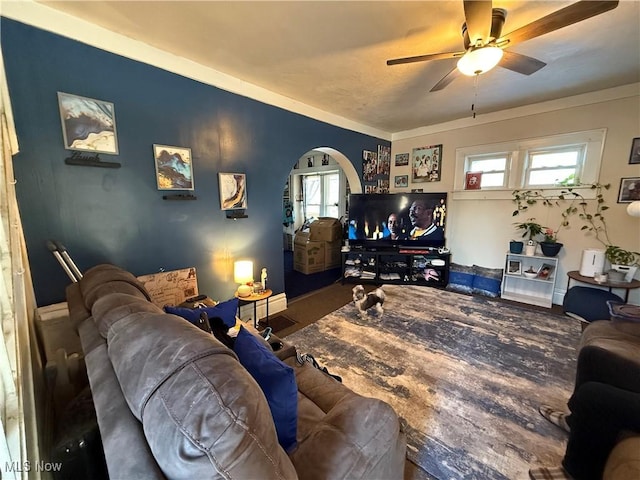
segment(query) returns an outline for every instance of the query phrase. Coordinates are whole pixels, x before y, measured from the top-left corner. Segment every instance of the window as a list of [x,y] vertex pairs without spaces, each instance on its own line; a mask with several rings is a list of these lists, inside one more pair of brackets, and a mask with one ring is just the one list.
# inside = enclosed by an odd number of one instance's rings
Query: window
[[[460,148],[456,150],[456,167],[453,199],[490,198],[510,198],[512,190],[525,188],[548,189],[559,189],[569,185],[589,184],[597,182],[605,137],[606,129],[595,130],[493,144]],[[465,177],[468,172],[482,172],[480,189],[465,190]]]
[[501,154],[495,154],[471,156],[468,158],[466,171],[471,172],[482,172],[480,188],[502,187],[506,187],[506,178],[507,180],[506,170],[509,158],[508,152]]
[[339,173],[335,171],[315,174],[303,175],[304,209],[304,215],[306,219],[313,217],[330,217],[339,218],[339,194],[340,192]]
[[526,172],[525,186],[530,187],[538,187],[559,185],[566,184],[574,184],[576,179],[580,179],[580,174],[585,152],[584,145],[564,147],[552,149],[529,150]]

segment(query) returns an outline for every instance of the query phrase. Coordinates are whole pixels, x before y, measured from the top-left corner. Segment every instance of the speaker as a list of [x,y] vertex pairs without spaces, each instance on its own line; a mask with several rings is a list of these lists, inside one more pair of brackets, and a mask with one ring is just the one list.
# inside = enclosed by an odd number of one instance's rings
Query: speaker
[[593,277],[597,274],[603,273],[605,260],[605,251],[600,249],[587,249],[582,251],[582,257],[581,266],[579,271],[580,275],[588,277]]

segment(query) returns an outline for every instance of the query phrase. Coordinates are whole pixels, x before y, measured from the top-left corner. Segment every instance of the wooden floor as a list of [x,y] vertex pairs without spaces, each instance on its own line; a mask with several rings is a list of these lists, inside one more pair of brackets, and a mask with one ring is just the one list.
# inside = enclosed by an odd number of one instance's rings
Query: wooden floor
[[[290,318],[295,324],[278,332],[279,337],[283,338],[309,325],[352,301],[352,289],[355,284],[349,283],[343,284],[339,281],[331,285],[294,299],[288,304],[288,308],[280,314]],[[437,480],[408,459],[405,463],[404,480]],[[505,303],[522,306],[543,312],[551,312],[555,314],[563,314],[563,308],[559,305],[554,305],[550,308],[539,307],[506,300],[496,299]],[[375,289],[378,285],[365,285],[365,290],[369,291]]]
[[[342,284],[340,280],[331,285],[299,297],[294,298],[288,305],[287,309],[278,313],[294,321],[294,324],[278,332],[278,336],[283,338],[320,319],[326,315],[334,311],[352,301],[352,288],[356,285],[352,283]],[[497,298],[496,300],[517,306],[524,307],[543,312],[548,312],[563,315],[563,307],[560,305],[554,305],[550,308],[541,307]],[[364,285],[366,291],[371,291],[378,286],[374,284]]]

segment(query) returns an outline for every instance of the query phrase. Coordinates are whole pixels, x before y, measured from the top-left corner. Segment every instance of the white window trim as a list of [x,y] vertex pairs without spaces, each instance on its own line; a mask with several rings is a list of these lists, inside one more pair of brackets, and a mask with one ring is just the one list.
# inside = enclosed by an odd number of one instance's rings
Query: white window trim
[[[456,148],[456,159],[454,183],[452,198],[456,200],[501,199],[512,199],[512,190],[525,189],[531,189],[523,186],[524,178],[524,164],[528,150],[533,149],[574,144],[586,144],[586,155],[580,179],[580,184],[591,184],[597,182],[601,164],[607,128],[600,129],[498,143],[466,147]],[[495,187],[478,190],[465,190],[465,161],[468,156],[496,153],[510,152],[507,188]],[[574,186],[573,189],[580,192],[587,199],[595,198],[595,191],[589,187]],[[550,196],[558,195],[567,187],[536,187],[535,190],[544,190]]]

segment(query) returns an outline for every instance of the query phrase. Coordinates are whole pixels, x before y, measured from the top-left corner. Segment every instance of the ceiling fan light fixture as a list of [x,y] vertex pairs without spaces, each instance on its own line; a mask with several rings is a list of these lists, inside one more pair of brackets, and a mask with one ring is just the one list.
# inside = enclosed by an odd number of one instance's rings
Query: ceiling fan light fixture
[[489,71],[499,63],[503,55],[503,52],[501,48],[493,46],[484,46],[486,47],[473,48],[466,52],[459,60],[457,64],[458,70],[465,75],[469,76],[473,76],[485,73]]

